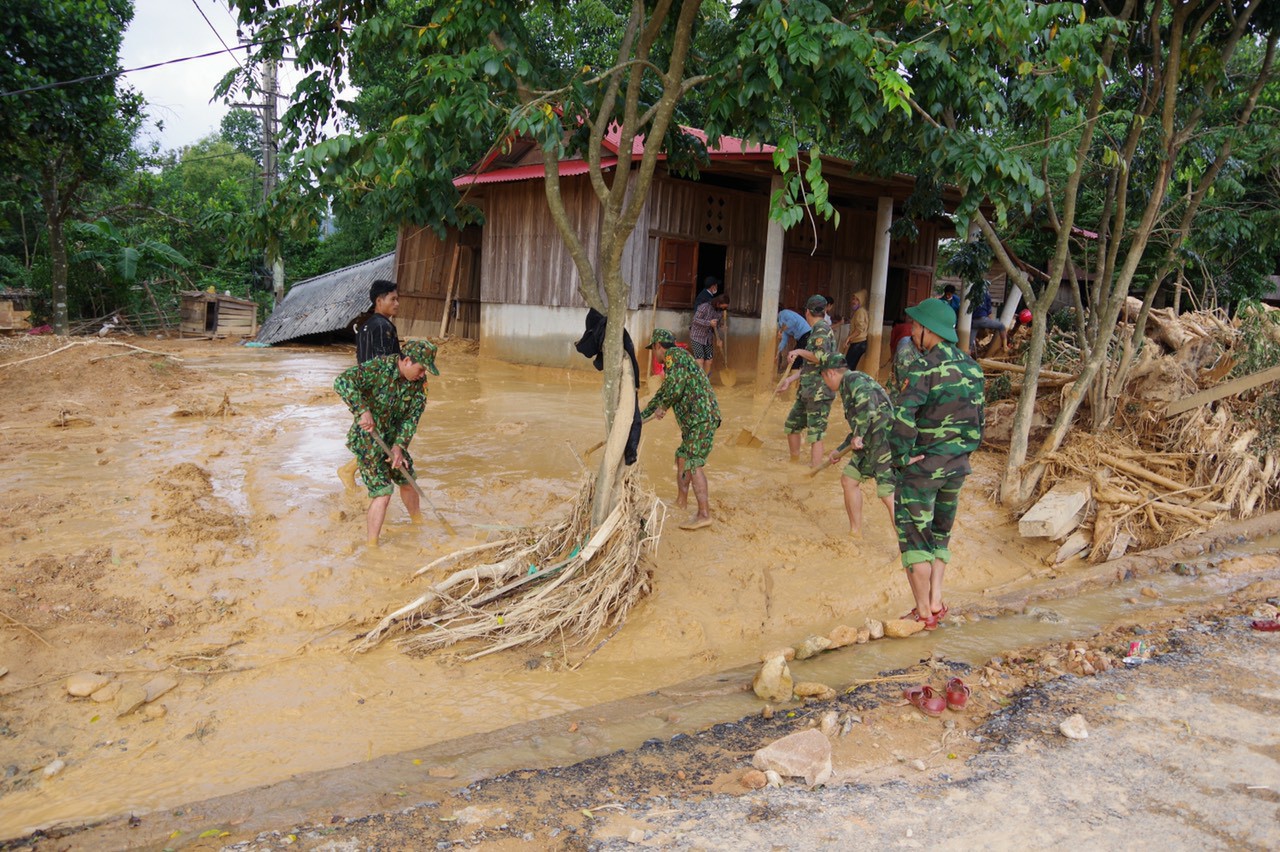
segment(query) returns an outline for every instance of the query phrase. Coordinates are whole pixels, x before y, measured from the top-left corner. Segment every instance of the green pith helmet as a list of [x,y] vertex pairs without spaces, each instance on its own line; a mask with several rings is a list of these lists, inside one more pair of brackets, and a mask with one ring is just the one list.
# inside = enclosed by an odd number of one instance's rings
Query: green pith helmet
[[674,335],[671,331],[661,328],[657,328],[652,331],[650,342],[644,348],[649,349],[656,345],[660,345],[666,348],[670,348],[676,345],[676,339]]
[[415,341],[404,342],[401,347],[402,356],[426,367],[429,372],[437,376],[441,374],[435,365],[435,359],[438,347],[429,341]]
[[929,298],[914,306],[906,309],[907,316],[914,320],[922,326],[947,341],[956,343],[958,339],[955,327],[956,314],[947,303],[939,299]]

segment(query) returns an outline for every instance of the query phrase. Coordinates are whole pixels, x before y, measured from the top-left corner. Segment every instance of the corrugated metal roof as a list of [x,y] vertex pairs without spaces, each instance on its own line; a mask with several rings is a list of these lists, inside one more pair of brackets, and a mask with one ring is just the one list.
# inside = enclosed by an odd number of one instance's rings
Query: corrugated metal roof
[[[540,179],[545,176],[545,168],[542,163],[529,165],[497,169],[477,174],[467,174],[454,179],[453,184],[460,187],[475,184],[481,184],[511,182],[523,180]],[[560,162],[558,171],[561,176],[572,176],[587,173],[590,164],[582,160],[569,160]],[[617,159],[605,158],[600,161],[602,170],[612,169]]]
[[308,335],[334,331],[344,328],[369,307],[369,288],[374,279],[395,280],[395,253],[391,252],[375,258],[296,283],[289,291],[283,301],[267,319],[257,337],[257,342],[273,344]]

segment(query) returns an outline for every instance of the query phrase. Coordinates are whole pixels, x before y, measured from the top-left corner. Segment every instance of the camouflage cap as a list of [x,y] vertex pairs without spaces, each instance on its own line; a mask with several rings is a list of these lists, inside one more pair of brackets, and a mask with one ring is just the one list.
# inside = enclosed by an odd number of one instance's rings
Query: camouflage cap
[[828,352],[824,351],[818,353],[816,365],[819,370],[836,369],[842,369],[847,368],[848,364],[844,355],[836,352]]
[[905,314],[922,326],[942,338],[952,343],[956,343],[958,339],[955,327],[956,315],[948,303],[938,299],[927,299],[912,307],[906,309]]
[[814,315],[820,315],[825,312],[828,303],[826,297],[822,295],[812,295],[807,300],[805,304],[806,311]]
[[655,328],[651,335],[650,341],[645,348],[650,349],[656,345],[660,345],[666,348],[670,348],[676,345],[676,339],[674,335],[671,331],[661,328]]
[[401,345],[401,354],[415,362],[426,367],[431,374],[438,376],[440,374],[435,364],[435,358],[438,350],[437,346],[429,341],[415,340],[406,342]]

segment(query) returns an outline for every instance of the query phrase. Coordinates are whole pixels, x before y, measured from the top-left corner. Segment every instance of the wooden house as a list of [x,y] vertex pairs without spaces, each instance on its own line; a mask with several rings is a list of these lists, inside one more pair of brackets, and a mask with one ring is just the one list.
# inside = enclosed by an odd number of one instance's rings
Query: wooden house
[[197,291],[180,293],[180,319],[179,336],[234,337],[254,337],[258,330],[256,302],[237,298],[224,294]]
[[[931,295],[938,238],[951,227],[942,221],[918,221],[915,240],[890,237],[893,218],[913,190],[913,180],[902,176],[883,179],[856,174],[850,163],[832,158],[823,160],[832,202],[840,212],[840,224],[809,219],[786,232],[768,217],[769,195],[780,183],[769,146],[751,147],[727,137],[709,151],[710,162],[693,181],[658,168],[645,206],[622,257],[623,273],[630,283],[629,330],[639,344],[655,326],[686,334],[694,298],[708,275],[720,278],[731,301],[729,350],[733,366],[770,379],[778,309],[801,309],[806,297],[817,292],[835,299],[834,313],[847,313],[852,293],[862,289],[871,318],[867,364],[887,362],[888,327],[903,309]],[[481,354],[515,362],[568,367],[588,366],[569,346],[582,332],[585,305],[578,292],[578,274],[546,207],[540,151],[532,144],[514,144],[509,152],[454,182],[484,214],[484,225],[449,231],[442,240],[429,227],[403,226],[398,237],[395,270],[401,301],[397,324],[403,336],[436,336],[446,320],[449,333],[479,340]],[[581,159],[560,163],[562,195],[589,251],[597,245],[602,210]],[[615,168],[616,156],[602,160],[603,169]],[[605,140],[616,155],[617,136]]]

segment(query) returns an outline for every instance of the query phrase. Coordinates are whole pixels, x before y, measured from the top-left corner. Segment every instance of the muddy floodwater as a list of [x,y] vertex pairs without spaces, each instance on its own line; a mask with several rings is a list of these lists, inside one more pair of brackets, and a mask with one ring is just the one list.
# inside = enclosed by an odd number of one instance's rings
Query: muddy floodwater
[[[420,482],[460,535],[449,539],[428,510],[423,526],[410,525],[401,504],[393,502],[379,550],[364,547],[364,497],[345,494],[334,472],[349,457],[342,443],[351,418],[331,389],[334,376],[353,361],[350,348],[247,349],[224,344],[139,342],[179,354],[181,363],[89,345],[0,371],[6,406],[0,413],[0,545],[4,548],[0,648],[0,839],[43,827],[156,810],[599,704],[755,662],[762,651],[871,617],[895,617],[911,607],[887,514],[868,491],[863,539],[849,539],[836,469],[814,476],[788,462],[781,426],[787,405],[775,402],[761,431],[763,449],[733,447],[733,438],[754,425],[766,401],[744,386],[718,390],[725,419],[708,467],[714,528],[686,533],[673,506],[652,568],[654,589],[611,640],[575,669],[599,639],[510,651],[465,664],[449,653],[410,657],[389,643],[368,654],[351,654],[352,639],[379,616],[422,592],[410,575],[435,557],[561,512],[584,476],[579,456],[602,436],[599,374],[510,366],[445,346],[413,448]],[[989,501],[997,480],[994,460],[980,451],[964,493],[948,579],[952,609],[1037,578],[1052,545],[1021,540],[1010,517]],[[98,672],[125,686],[167,676],[177,685],[143,710],[117,717],[115,703],[68,696],[64,679],[77,672]],[[670,418],[647,426],[639,464],[662,500],[672,501],[677,426]],[[654,716],[641,734],[661,737],[672,723]],[[844,437],[844,419],[833,411],[830,446]],[[0,353],[0,362],[40,354],[48,348]]]

